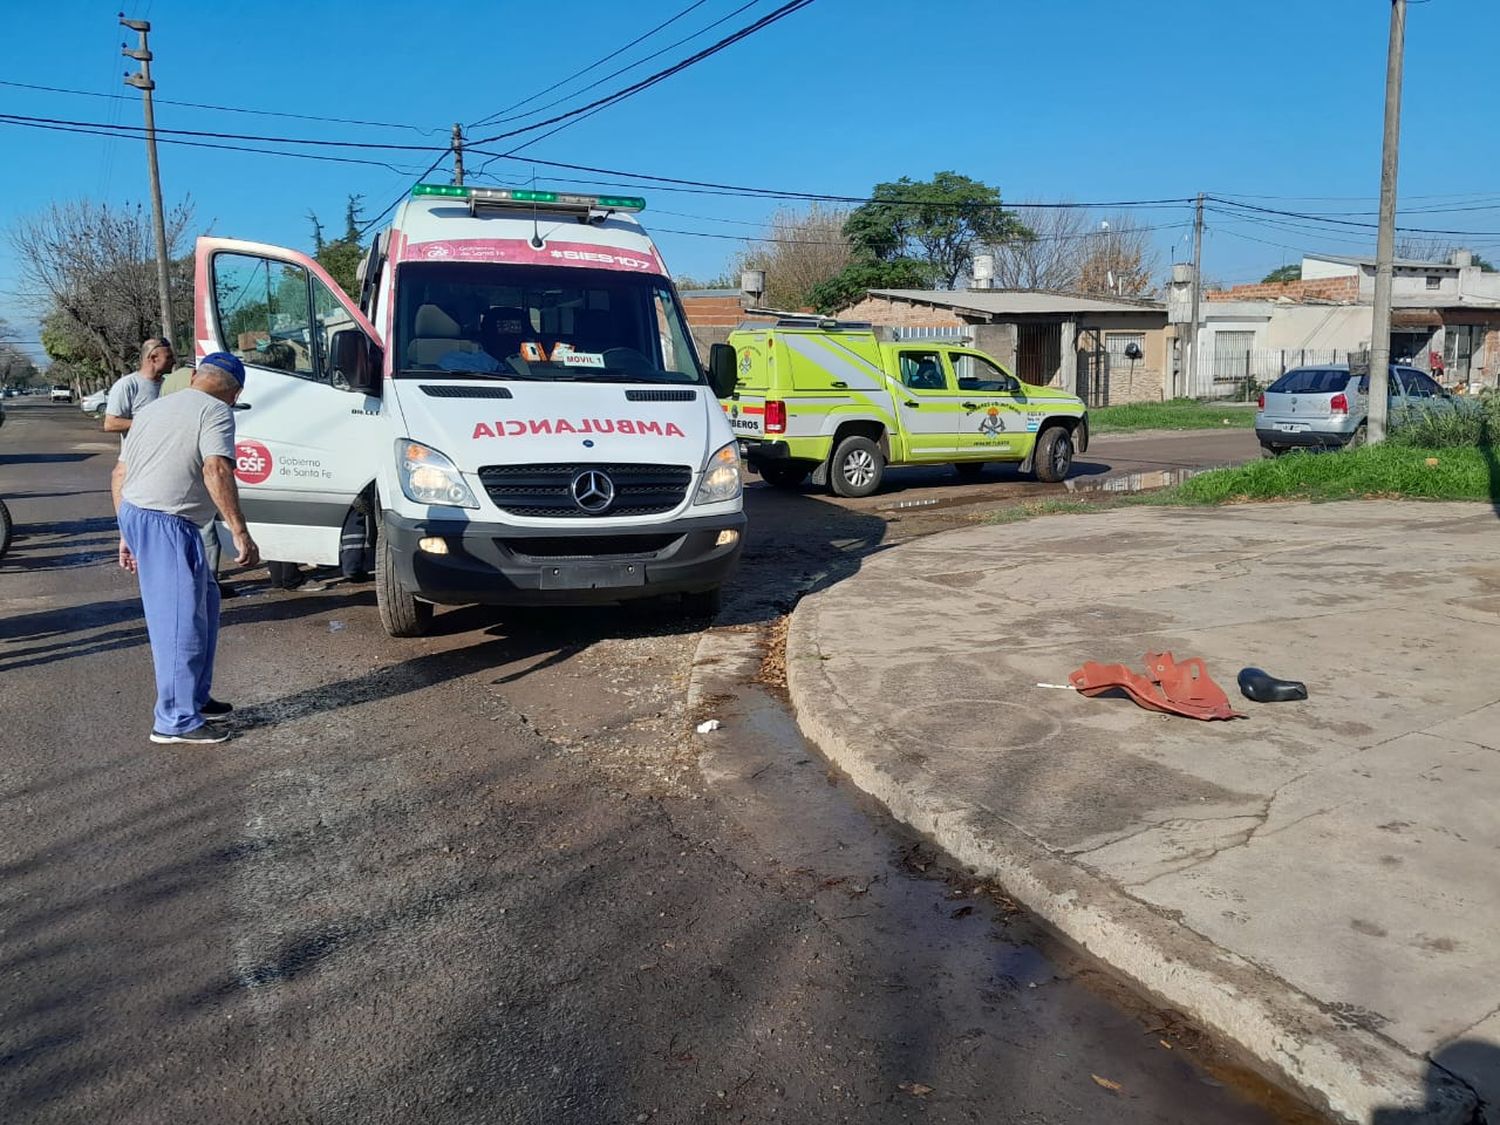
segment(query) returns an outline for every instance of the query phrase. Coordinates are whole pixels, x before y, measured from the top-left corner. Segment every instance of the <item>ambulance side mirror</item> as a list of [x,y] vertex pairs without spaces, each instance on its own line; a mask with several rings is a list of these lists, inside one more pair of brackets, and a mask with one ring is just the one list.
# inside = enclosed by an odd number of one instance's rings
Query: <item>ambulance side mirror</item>
[[709,383],[717,398],[726,398],[732,395],[737,385],[738,379],[736,349],[729,345],[716,343],[710,346],[708,375]]
[[333,386],[368,395],[379,395],[382,352],[360,329],[343,329],[333,333],[330,344]]

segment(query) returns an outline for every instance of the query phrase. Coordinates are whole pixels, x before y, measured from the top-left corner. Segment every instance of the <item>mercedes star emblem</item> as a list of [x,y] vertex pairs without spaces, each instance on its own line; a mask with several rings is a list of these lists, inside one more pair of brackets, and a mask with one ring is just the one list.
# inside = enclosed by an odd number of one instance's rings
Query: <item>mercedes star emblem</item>
[[570,492],[574,502],[580,510],[590,514],[602,514],[611,506],[615,497],[615,487],[609,476],[598,470],[587,470],[577,474],[573,479],[570,486]]

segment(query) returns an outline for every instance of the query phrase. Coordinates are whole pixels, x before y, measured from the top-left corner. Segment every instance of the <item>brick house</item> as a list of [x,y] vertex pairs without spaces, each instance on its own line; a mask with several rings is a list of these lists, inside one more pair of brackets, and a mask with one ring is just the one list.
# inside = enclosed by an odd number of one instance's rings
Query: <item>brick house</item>
[[[1278,283],[1258,283],[1205,291],[1200,305],[1198,369],[1178,384],[1195,397],[1225,394],[1267,383],[1291,365],[1344,362],[1369,350],[1373,312],[1375,259],[1310,253],[1302,258],[1301,279]],[[1391,355],[1427,370],[1442,369],[1442,381],[1449,385],[1495,386],[1500,377],[1500,274],[1479,269],[1468,252],[1458,251],[1446,262],[1397,259],[1393,270]],[[1175,329],[1189,320],[1190,279],[1174,278],[1169,304]]]
[[960,334],[1031,384],[1058,386],[1076,393],[1092,406],[1161,399],[1169,355],[1166,306],[1163,302],[1046,291],[977,289],[973,290],[870,290],[862,300],[838,312],[839,319],[864,321],[899,332],[931,334],[946,330]]

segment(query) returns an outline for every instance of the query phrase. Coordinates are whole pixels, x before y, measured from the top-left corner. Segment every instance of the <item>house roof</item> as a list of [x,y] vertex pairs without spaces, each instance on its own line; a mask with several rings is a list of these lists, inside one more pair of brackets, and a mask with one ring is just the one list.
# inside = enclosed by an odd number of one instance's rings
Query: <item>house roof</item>
[[1089,295],[1041,290],[940,290],[872,289],[869,295],[985,314],[990,316],[1119,312],[1164,313],[1165,305],[1159,301],[1100,297]]
[[[1377,259],[1371,257],[1352,256],[1317,253],[1309,253],[1302,256],[1306,259],[1354,266],[1375,268]],[[1460,267],[1451,262],[1396,258],[1393,262],[1393,266],[1397,267],[1430,270],[1446,270],[1457,271]]]

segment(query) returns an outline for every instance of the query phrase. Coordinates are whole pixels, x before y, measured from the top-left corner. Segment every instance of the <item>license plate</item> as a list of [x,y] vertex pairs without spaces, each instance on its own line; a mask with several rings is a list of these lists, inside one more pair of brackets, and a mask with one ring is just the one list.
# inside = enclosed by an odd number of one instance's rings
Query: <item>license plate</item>
[[580,590],[628,587],[645,585],[646,571],[644,562],[625,563],[561,563],[543,567],[540,576],[540,588],[546,590]]
[[1278,431],[1290,433],[1299,433],[1308,431],[1310,427],[1306,424],[1294,423],[1279,423],[1274,425]]

